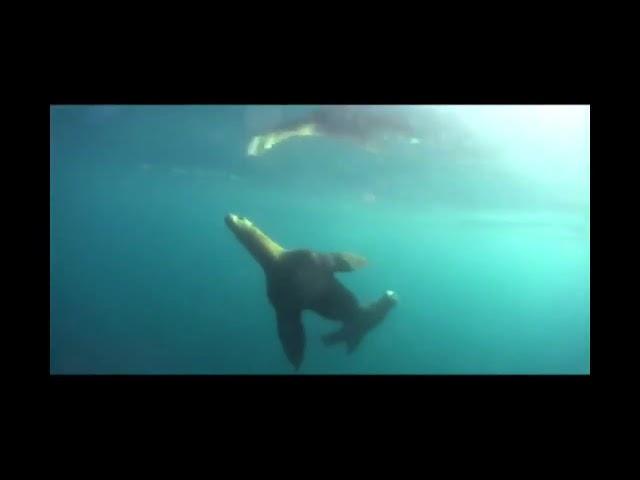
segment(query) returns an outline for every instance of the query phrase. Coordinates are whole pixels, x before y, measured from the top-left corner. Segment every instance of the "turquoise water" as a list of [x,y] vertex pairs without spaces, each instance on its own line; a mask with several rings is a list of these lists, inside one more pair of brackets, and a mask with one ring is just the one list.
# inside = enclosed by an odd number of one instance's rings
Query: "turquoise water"
[[[319,338],[338,326],[308,311],[303,317],[308,342],[300,374],[580,374],[590,373],[589,172],[588,108],[528,112],[524,106],[508,118],[495,107],[460,107],[455,112],[473,134],[473,143],[461,149],[456,141],[410,147],[394,144],[378,157],[347,143],[328,139],[294,140],[257,159],[244,155],[249,137],[260,124],[305,112],[308,107],[180,106],[72,106],[51,108],[51,311],[50,370],[54,374],[293,374],[279,343],[273,311],[266,298],[263,272],[223,224],[228,211],[248,217],[286,248],[306,247],[322,251],[352,251],[367,257],[370,263],[365,269],[337,275],[364,303],[377,299],[386,288],[398,292],[400,302],[381,326],[369,333],[355,354],[347,355],[342,347],[325,347]],[[458,131],[454,121],[447,131]]]

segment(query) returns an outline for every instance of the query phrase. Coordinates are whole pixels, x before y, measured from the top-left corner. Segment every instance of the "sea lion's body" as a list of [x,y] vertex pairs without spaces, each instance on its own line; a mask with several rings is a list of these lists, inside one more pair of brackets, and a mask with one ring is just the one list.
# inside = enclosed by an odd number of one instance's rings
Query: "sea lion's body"
[[268,298],[275,310],[279,337],[286,355],[297,370],[302,362],[305,346],[305,338],[302,316],[303,310],[312,310],[325,318],[343,323],[343,329],[324,337],[324,342],[328,345],[344,341],[347,345],[347,351],[353,352],[366,333],[379,324],[397,301],[394,292],[387,291],[377,302],[365,307],[360,306],[356,297],[335,277],[334,273],[355,270],[367,263],[362,257],[346,253],[319,253],[307,249],[287,250],[280,246],[247,219],[230,214],[225,217],[225,221],[236,237],[249,251],[265,272]]
[[380,141],[388,137],[395,137],[407,139],[412,143],[419,143],[415,130],[407,121],[405,117],[384,111],[343,106],[323,107],[313,111],[305,117],[298,120],[283,123],[252,138],[246,152],[251,156],[261,155],[275,146],[294,137],[326,136],[346,139],[370,151],[375,152],[379,149]]

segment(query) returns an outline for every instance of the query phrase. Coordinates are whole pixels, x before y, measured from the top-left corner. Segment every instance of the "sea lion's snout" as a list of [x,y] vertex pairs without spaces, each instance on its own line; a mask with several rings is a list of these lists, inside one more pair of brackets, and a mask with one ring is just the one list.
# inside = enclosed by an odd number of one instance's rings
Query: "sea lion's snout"
[[252,226],[251,222],[245,217],[230,213],[225,216],[225,222],[228,227],[232,230],[236,230],[243,227]]
[[230,213],[226,215],[224,219],[227,226],[231,228],[232,227],[234,226],[238,218],[236,215]]

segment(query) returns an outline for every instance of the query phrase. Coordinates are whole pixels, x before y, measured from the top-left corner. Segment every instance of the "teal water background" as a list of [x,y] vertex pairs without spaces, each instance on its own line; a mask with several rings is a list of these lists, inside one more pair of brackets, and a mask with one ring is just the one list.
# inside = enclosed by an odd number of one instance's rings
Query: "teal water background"
[[[342,347],[325,347],[319,338],[339,326],[308,311],[303,315],[308,344],[300,374],[582,374],[590,372],[589,107],[512,107],[500,106],[438,107],[453,117],[434,142],[418,145],[392,144],[378,156],[341,141],[320,138],[293,140],[256,159],[244,155],[250,136],[263,125],[310,110],[305,106],[59,106],[51,108],[50,365],[51,373],[102,374],[293,374],[279,344],[273,311],[266,298],[263,272],[226,228],[222,217],[230,211],[248,217],[287,248],[306,247],[322,251],[352,251],[367,257],[370,264],[362,270],[337,275],[364,302],[374,301],[387,288],[398,292],[400,303],[379,328],[371,332],[353,355],[347,355]],[[430,116],[428,107],[408,109],[417,123]]]

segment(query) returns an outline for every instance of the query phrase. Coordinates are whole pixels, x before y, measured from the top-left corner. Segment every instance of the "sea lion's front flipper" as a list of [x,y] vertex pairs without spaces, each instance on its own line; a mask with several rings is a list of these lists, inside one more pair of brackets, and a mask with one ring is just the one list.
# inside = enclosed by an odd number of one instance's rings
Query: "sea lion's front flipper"
[[364,257],[355,254],[344,252],[336,252],[338,253],[319,254],[324,265],[332,272],[350,272],[366,266],[368,262]]
[[277,310],[278,334],[285,353],[288,359],[297,371],[302,363],[305,347],[305,335],[301,317],[301,310],[283,310]]

